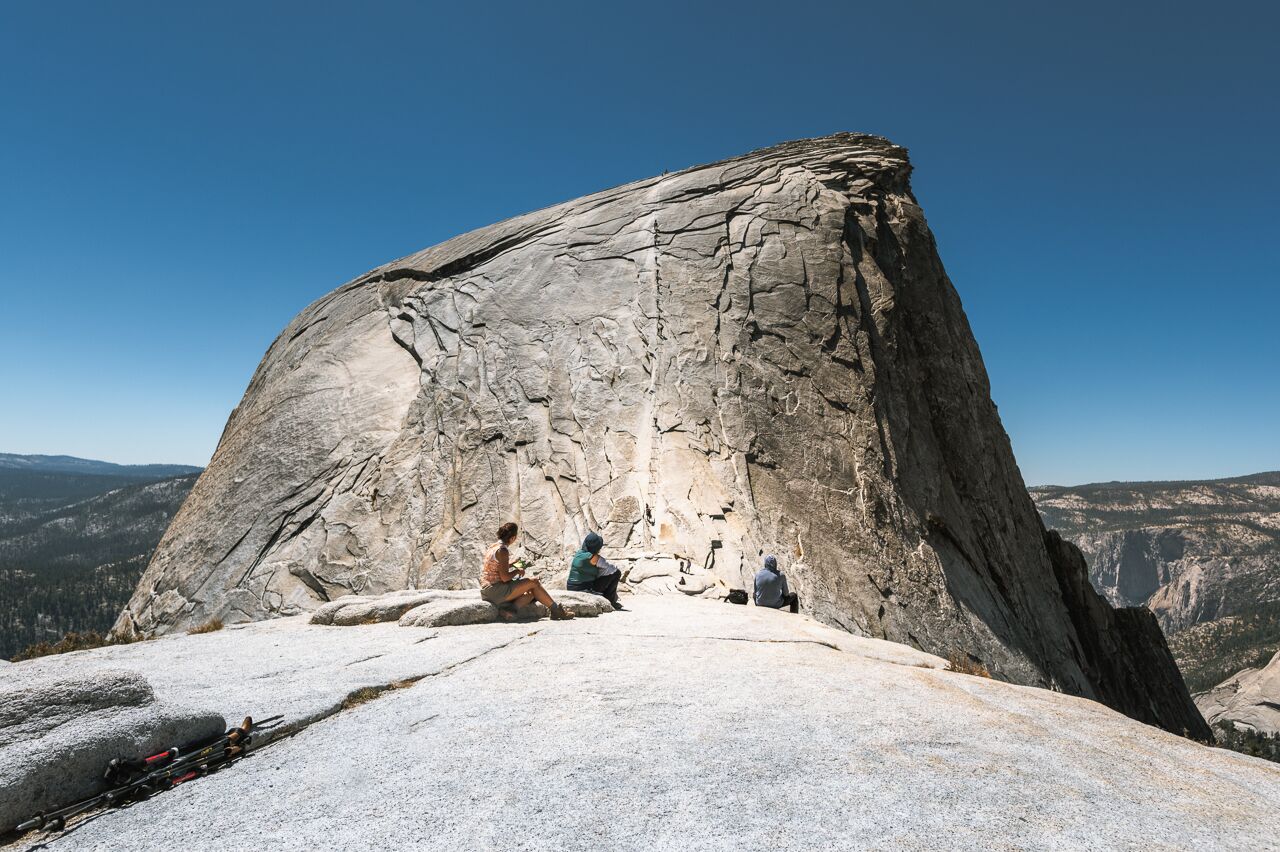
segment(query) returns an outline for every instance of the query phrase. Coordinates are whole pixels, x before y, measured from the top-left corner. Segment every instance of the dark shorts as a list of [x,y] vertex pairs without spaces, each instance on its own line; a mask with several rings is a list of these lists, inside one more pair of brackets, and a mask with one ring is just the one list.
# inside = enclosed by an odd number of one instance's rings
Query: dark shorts
[[499,582],[482,586],[480,590],[481,599],[494,604],[499,604],[507,600],[511,595],[517,582],[515,580],[506,582]]

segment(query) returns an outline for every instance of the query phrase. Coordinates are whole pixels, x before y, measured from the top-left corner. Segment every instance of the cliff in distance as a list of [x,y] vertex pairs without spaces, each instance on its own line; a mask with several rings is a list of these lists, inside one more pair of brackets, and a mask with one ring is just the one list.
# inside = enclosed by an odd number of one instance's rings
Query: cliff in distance
[[1203,481],[1115,482],[1069,487],[1049,486],[1030,489],[1046,524],[1077,545],[1086,556],[1093,585],[1115,606],[1149,606],[1159,620],[1192,691],[1207,690],[1242,669],[1265,666],[1280,647],[1280,471],[1235,478]]
[[808,612],[832,626],[982,663],[1000,678],[1094,698],[1174,732],[1208,737],[1150,614],[1112,610],[1090,587],[1078,551],[1044,532],[996,412],[979,351],[912,190],[906,151],[876,136],[841,134],[791,143],[613,189],[471,232],[364,274],[305,309],[270,347],[226,429],[213,459],[165,536],[116,630],[148,634],[193,626],[213,616],[232,623],[307,610],[344,593],[475,584],[480,551],[505,519],[522,524],[524,549],[548,578],[558,573],[587,530],[599,530],[637,589],[746,587],[763,553],[778,553]]
[[1197,694],[1194,699],[1207,721],[1215,725],[1228,722],[1252,732],[1275,737],[1280,736],[1280,652],[1277,652],[1266,665],[1256,668],[1247,668],[1210,690]]

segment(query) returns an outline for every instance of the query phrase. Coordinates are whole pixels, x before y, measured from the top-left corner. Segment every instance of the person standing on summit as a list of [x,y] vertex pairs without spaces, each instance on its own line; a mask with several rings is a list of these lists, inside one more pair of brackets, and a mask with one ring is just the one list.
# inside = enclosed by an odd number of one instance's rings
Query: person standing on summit
[[786,577],[779,571],[776,557],[768,554],[764,561],[764,567],[754,576],[754,601],[756,606],[779,609],[788,605],[792,614],[799,612],[798,595],[789,591]]

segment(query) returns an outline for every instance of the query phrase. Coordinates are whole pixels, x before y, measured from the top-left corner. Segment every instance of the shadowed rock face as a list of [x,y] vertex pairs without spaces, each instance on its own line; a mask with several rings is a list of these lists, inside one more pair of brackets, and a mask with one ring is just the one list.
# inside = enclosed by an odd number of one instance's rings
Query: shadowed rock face
[[[877,137],[845,134],[778,147],[603,192],[470,233],[370,272],[316,302],[291,323],[267,352],[208,469],[166,535],[117,629],[152,633],[188,626],[214,616],[233,622],[310,609],[344,593],[474,584],[481,550],[502,520],[519,521],[525,550],[546,571],[560,568],[589,528],[603,532],[611,558],[690,560],[729,586],[747,586],[763,552],[776,552],[809,613],[854,632],[977,658],[1003,678],[1115,701],[1089,670],[1079,631],[1107,630],[1088,613],[1073,621],[994,404],[978,348],[910,188],[907,152]],[[1203,726],[1188,698],[1158,721],[1182,732],[1187,711]],[[1152,685],[1181,684],[1175,669],[1143,674]]]
[[1213,742],[1213,735],[1191,698],[1154,614],[1144,607],[1114,608],[1090,585],[1088,567],[1080,551],[1054,531],[1047,531],[1045,541],[1061,593],[1080,644],[1078,661],[1100,700],[1138,720],[1204,741]]

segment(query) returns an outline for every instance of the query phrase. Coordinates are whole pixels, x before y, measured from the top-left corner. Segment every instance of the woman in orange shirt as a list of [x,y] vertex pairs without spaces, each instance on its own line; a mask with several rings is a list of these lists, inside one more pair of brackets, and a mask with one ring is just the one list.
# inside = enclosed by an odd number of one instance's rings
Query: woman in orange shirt
[[497,535],[498,540],[486,550],[483,561],[480,592],[483,599],[504,609],[504,605],[509,604],[515,608],[537,601],[548,608],[552,620],[566,620],[574,617],[574,613],[564,608],[553,600],[537,579],[525,578],[523,563],[513,565],[510,561],[509,546],[514,542],[518,532],[516,523],[507,522],[498,528]]

